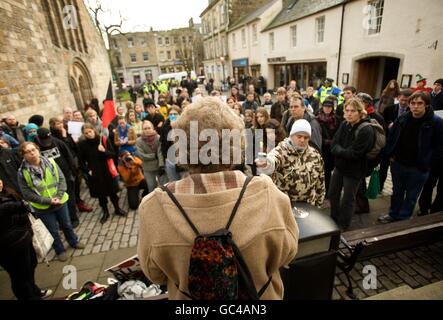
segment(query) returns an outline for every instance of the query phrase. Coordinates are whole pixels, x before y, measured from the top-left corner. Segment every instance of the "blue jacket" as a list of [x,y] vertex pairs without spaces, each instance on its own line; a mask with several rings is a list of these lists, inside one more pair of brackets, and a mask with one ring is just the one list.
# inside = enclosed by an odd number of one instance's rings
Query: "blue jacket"
[[[424,170],[426,171],[430,169],[432,162],[439,162],[443,161],[443,119],[435,115],[433,110],[429,108],[425,115],[425,119],[420,129],[418,143],[417,163],[420,170]],[[412,113],[408,112],[397,119],[390,130],[388,137],[386,149],[386,153],[388,157],[392,157],[400,139],[401,134],[406,125],[412,117]]]

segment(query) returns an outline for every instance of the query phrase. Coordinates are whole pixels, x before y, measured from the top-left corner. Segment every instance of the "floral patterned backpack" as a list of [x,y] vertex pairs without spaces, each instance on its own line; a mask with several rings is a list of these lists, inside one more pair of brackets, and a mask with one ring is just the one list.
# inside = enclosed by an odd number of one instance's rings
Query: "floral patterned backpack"
[[191,253],[188,275],[188,289],[189,293],[182,291],[176,283],[176,285],[182,294],[193,300],[258,300],[262,295],[271,282],[272,278],[271,276],[267,282],[261,290],[257,292],[253,279],[239,249],[232,238],[232,234],[229,230],[244,194],[247,186],[253,177],[248,177],[238,198],[226,227],[212,234],[204,235],[200,233],[175,197],[168,188],[162,186],[162,188],[169,196],[178,208],[196,235]]

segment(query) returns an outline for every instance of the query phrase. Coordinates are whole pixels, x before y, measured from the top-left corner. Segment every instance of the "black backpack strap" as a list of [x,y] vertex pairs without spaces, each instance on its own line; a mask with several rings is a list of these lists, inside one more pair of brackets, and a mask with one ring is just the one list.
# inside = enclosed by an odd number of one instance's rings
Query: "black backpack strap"
[[272,280],[272,276],[270,276],[268,281],[266,283],[258,293],[258,297],[261,298],[264,293],[269,286]]
[[249,177],[248,176],[244,184],[239,197],[234,207],[229,220],[225,228],[227,230],[229,230],[230,226],[231,225],[236,214],[238,209],[247,187],[253,178],[253,176]]
[[190,226],[193,230],[196,235],[197,236],[199,236],[201,234],[192,222],[187,214],[181,205],[176,198],[172,193],[167,187],[162,185],[163,186],[160,186],[163,191],[167,192],[168,195],[173,202],[178,208]]

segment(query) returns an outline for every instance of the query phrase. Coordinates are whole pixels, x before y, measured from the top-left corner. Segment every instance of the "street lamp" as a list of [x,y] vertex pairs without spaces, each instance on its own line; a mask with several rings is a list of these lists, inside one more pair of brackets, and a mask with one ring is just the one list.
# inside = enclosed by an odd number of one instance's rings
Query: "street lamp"
[[225,75],[225,59],[222,55],[220,58],[220,61],[222,65],[223,78],[221,82],[222,82],[222,91],[224,91],[224,87]]

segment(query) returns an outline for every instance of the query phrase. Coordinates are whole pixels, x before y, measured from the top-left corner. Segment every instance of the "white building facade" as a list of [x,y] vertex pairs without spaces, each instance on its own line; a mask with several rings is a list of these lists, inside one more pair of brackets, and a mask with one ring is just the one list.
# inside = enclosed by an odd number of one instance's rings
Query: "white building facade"
[[443,76],[443,49],[442,44],[443,26],[440,22],[443,15],[443,7],[439,1],[425,0],[418,2],[411,0],[341,0],[321,1],[299,0],[297,1],[283,1],[283,9],[272,22],[262,31],[262,45],[261,58],[262,72],[268,79],[268,87],[275,88],[289,84],[289,80],[296,79],[300,88],[310,86],[317,87],[326,77],[334,79],[338,86],[353,85],[359,90],[377,97],[391,79],[397,79],[402,87],[415,86],[415,75],[419,74],[432,81]]
[[266,48],[264,44],[263,37],[261,32],[275,17],[282,9],[282,0],[275,0],[256,10],[236,23],[229,29],[228,35],[228,39],[229,56],[231,60],[232,69],[230,72],[238,84],[240,76],[245,74],[249,75],[253,78],[258,78],[262,73],[262,54]]

